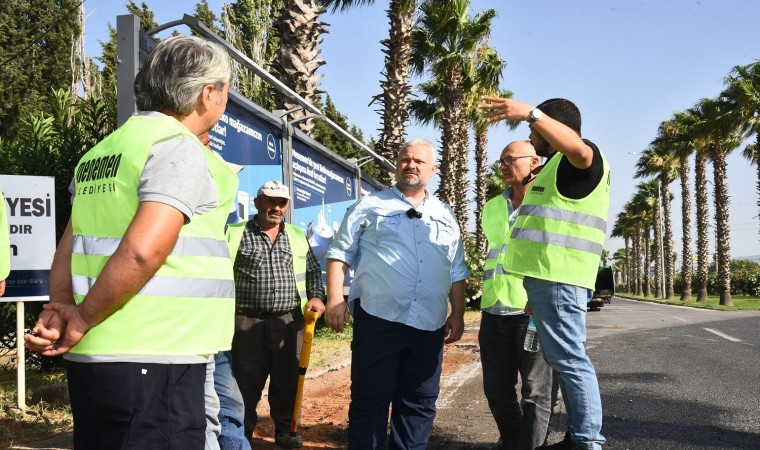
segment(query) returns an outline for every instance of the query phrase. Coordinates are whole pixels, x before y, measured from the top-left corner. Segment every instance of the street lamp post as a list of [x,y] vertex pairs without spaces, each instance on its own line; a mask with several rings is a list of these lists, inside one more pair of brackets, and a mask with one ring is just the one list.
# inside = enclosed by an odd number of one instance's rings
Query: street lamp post
[[361,167],[366,164],[372,161],[375,158],[372,156],[366,156],[361,158],[348,158],[347,161],[348,162],[355,165],[356,172],[357,178],[356,192],[356,196],[357,200],[361,198],[362,192],[361,194],[362,174]]

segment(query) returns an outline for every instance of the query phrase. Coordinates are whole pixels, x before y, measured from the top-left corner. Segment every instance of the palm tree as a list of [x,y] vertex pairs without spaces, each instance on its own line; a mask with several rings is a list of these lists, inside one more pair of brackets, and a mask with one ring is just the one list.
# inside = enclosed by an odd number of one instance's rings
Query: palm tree
[[[681,276],[682,282],[681,301],[691,301],[691,282],[693,270],[691,243],[691,193],[689,180],[690,174],[690,156],[695,150],[690,133],[696,118],[687,112],[681,112],[675,114],[671,120],[664,122],[660,125],[657,140],[664,146],[670,149],[677,156],[680,169],[678,175],[680,180],[681,194],[682,245]],[[706,271],[705,273],[705,290],[706,288]]]
[[[630,255],[632,254],[630,244],[635,230],[634,229],[633,221],[630,214],[630,203],[627,203],[621,212],[617,216],[616,220],[611,230],[611,237],[622,237],[624,240],[624,249],[625,259],[623,262],[623,268],[624,280],[627,292],[631,292],[630,282],[633,278],[632,268]],[[617,251],[613,258],[620,261]]]
[[469,148],[468,129],[469,117],[465,92],[469,92],[475,81],[470,75],[477,64],[478,50],[488,38],[492,21],[496,14],[492,8],[473,17],[469,16],[470,0],[456,0],[441,2],[429,0],[420,5],[420,17],[413,33],[414,41],[412,56],[412,70],[418,74],[429,73],[441,88],[440,97],[436,99],[442,109],[441,124],[441,153],[439,195],[441,200],[451,205],[456,213],[461,231],[466,234],[467,224],[467,157]]
[[740,129],[730,116],[732,105],[722,97],[717,99],[702,99],[695,108],[698,121],[695,125],[697,139],[713,162],[714,203],[715,207],[717,268],[720,300],[720,305],[732,306],[730,266],[729,203],[726,179],[726,156],[741,144]]
[[758,207],[760,208],[760,154],[757,153],[760,149],[760,59],[752,63],[744,66],[736,66],[726,78],[725,83],[727,87],[721,95],[727,99],[733,106],[732,117],[740,126],[745,137],[755,136],[755,145],[748,145],[743,152],[743,156],[756,166],[757,176]]
[[[629,277],[628,279],[629,263],[628,265],[629,254],[626,249],[617,249],[612,256],[612,260],[614,261],[613,268],[617,274],[622,274],[622,281],[618,276],[615,282],[622,282],[626,287],[626,291],[630,293]],[[626,247],[628,246],[626,243]]]
[[[480,111],[476,106],[481,96],[495,94],[503,98],[512,98],[512,92],[507,90],[499,91],[499,85],[506,62],[500,56],[485,40],[478,50],[475,58],[471,60],[470,73],[469,77],[473,80],[466,101],[470,112],[469,119],[475,133],[475,203],[476,249],[484,256],[487,250],[487,242],[482,226],[482,214],[484,206],[488,198],[488,170],[490,166],[487,153],[488,131],[492,124],[482,119]],[[518,126],[519,122],[512,122],[507,125],[513,130]],[[466,199],[462,200],[466,205]],[[467,164],[466,159],[463,164]]]
[[[382,121],[382,129],[375,145],[375,150],[390,161],[394,161],[406,138],[405,128],[409,115],[407,108],[407,100],[411,91],[409,83],[412,35],[417,0],[390,0],[387,14],[389,21],[389,37],[381,42],[384,47],[385,58],[383,74],[386,78],[380,83],[383,92],[374,98],[380,103],[380,113]],[[339,9],[345,11],[355,6],[372,5],[375,0],[319,0],[320,4],[335,11]],[[394,174],[384,168],[382,179],[388,186],[394,182]]]
[[[664,293],[661,290],[663,278],[662,277],[663,273],[661,261],[661,249],[659,245],[662,231],[660,221],[660,212],[659,183],[657,179],[653,179],[638,184],[636,193],[633,202],[645,220],[645,252],[648,254],[650,248],[649,239],[649,226],[654,230],[654,244],[652,253],[655,270],[655,296],[662,298]],[[647,273],[646,277],[648,280],[649,259],[645,258]]]
[[662,261],[665,286],[665,292],[661,292],[664,298],[673,299],[673,280],[672,241],[672,227],[670,209],[670,199],[669,184],[678,176],[679,168],[679,158],[661,143],[662,141],[655,140],[643,153],[637,164],[636,178],[639,178],[656,174],[659,183],[658,200],[658,208],[662,206],[662,216],[656,215],[662,218],[663,229],[660,229],[660,223],[655,223],[656,239],[663,239],[656,242],[662,242],[662,248],[658,250],[658,256]]

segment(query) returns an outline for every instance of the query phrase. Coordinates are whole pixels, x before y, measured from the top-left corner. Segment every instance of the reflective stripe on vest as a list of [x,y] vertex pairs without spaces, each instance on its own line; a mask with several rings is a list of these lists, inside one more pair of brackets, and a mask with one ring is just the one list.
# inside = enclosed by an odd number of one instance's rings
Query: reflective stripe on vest
[[508,272],[554,282],[594,289],[597,271],[605,236],[609,204],[610,174],[609,165],[602,153],[602,175],[599,183],[588,196],[582,199],[570,199],[561,195],[557,188],[557,172],[563,156],[557,153],[549,159],[528,190],[511,233],[510,248],[504,261],[505,268]]
[[134,115],[123,125],[89,151],[80,161],[75,171],[76,192],[72,208],[73,250],[71,258],[72,280],[75,300],[78,304],[84,301],[110,258],[117,250],[139,207],[137,191],[149,151],[160,143],[184,137],[188,152],[198,152],[204,156],[219,199],[219,206],[202,214],[196,214],[181,228],[176,244],[166,259],[147,283],[119,309],[88,331],[79,343],[71,349],[72,353],[103,355],[210,355],[230,348],[234,327],[234,285],[231,260],[224,235],[224,226],[237,191],[237,176],[220,158],[203,146],[191,132],[175,119],[164,115]]
[[[173,297],[206,298],[209,292],[217,292],[221,298],[234,298],[235,288],[234,281],[230,280],[189,278],[165,277],[153,276],[137,294],[146,295]],[[73,292],[75,295],[86,296],[97,279],[78,275],[72,277],[72,282]]]
[[550,232],[520,228],[515,228],[512,232],[512,238],[544,243],[568,248],[586,252],[596,255],[600,255],[603,248],[602,244],[588,240]]
[[[226,241],[212,238],[192,237],[180,236],[171,252],[171,256],[195,256],[230,257],[229,248]],[[121,238],[113,238],[86,236],[78,235],[74,237],[72,244],[74,253],[93,255],[109,256],[113,254],[121,241]]]

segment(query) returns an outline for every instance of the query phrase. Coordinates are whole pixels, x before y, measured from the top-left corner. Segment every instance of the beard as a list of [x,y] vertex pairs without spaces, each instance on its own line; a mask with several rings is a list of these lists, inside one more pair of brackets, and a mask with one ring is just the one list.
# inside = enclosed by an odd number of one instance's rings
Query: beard
[[283,219],[283,214],[278,214],[268,213],[264,215],[264,219],[266,223],[273,225],[278,225],[281,223]]
[[545,158],[549,156],[553,153],[547,141],[542,140],[541,142],[531,142],[533,145],[537,155]]
[[403,175],[408,175],[408,173],[397,177],[397,183],[400,187],[414,189],[424,187],[424,184],[421,179],[417,174],[416,178],[408,178]]

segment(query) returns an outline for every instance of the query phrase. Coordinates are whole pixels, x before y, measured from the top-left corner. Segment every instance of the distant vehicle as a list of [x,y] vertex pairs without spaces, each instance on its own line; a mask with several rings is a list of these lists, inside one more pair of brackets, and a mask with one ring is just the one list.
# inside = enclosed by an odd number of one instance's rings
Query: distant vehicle
[[600,264],[599,270],[597,275],[594,292],[590,300],[587,305],[588,310],[593,311],[598,311],[605,303],[610,304],[611,300],[615,293],[615,289],[614,276],[612,268],[608,266],[604,266]]

